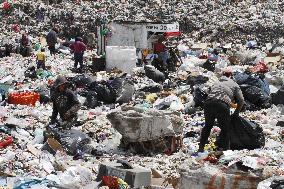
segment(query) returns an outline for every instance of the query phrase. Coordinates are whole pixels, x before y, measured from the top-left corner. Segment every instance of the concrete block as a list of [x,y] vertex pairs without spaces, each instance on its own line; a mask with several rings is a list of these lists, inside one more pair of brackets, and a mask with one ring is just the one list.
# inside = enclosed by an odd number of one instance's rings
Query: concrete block
[[176,115],[172,112],[163,111],[159,111],[154,109],[149,109],[148,111],[141,113],[137,111],[133,110],[125,111],[119,111],[113,112],[107,115],[107,117],[110,121],[115,129],[122,135],[123,139],[129,142],[138,142],[155,140],[163,137],[181,135],[183,128],[183,121],[180,116]]
[[180,174],[181,175],[179,185],[179,189],[214,189],[218,188],[227,189],[246,189],[257,188],[258,183],[263,180],[262,178],[255,176],[248,174],[250,173],[242,172],[236,172],[232,173],[224,171],[217,167],[207,165],[203,167],[195,170],[189,169],[181,169]]
[[115,176],[122,179],[132,187],[130,188],[136,188],[143,187],[141,186],[147,187],[151,186],[151,170],[149,169],[140,168],[126,169],[120,164],[118,163],[104,163],[99,165],[99,173],[97,178],[98,180],[102,180],[102,177],[105,176]]

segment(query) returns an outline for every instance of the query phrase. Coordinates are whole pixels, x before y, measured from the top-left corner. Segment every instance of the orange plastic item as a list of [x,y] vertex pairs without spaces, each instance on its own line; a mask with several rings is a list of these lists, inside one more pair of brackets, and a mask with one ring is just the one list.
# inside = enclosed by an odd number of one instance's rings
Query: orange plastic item
[[9,94],[8,97],[8,101],[10,104],[14,104],[27,105],[35,106],[35,103],[40,100],[40,96],[39,93],[34,92],[30,92],[28,91],[26,92],[14,92]]
[[13,143],[13,138],[10,136],[9,136],[4,139],[5,140],[0,141],[0,149],[5,148]]

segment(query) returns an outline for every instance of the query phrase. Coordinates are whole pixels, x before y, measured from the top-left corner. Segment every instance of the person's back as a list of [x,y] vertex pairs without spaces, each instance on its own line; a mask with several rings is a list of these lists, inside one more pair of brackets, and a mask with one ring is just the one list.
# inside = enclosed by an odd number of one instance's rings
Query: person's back
[[46,39],[47,43],[50,44],[56,44],[57,42],[57,35],[56,31],[52,30],[47,34]]
[[36,61],[37,65],[37,69],[41,68],[45,69],[45,61],[46,59],[45,50],[43,47],[39,53],[37,53],[36,57],[37,63]]
[[165,52],[166,51],[166,47],[162,42],[158,42],[154,44],[154,53],[159,54],[157,53]]
[[21,45],[25,47],[29,45],[29,39],[27,34],[23,34],[21,40]]
[[237,97],[241,96],[241,90],[239,86],[236,82],[231,79],[227,77],[224,76],[220,78],[219,81],[214,84],[211,88],[211,90],[208,96],[208,99],[217,99],[226,102],[229,106],[233,100],[234,102],[235,97]]
[[81,41],[77,41],[70,46],[70,47],[74,52],[75,53],[83,53],[86,49],[86,45]]
[[42,51],[38,53],[37,53],[36,57],[37,55],[37,60],[40,61],[45,61],[45,52],[42,52]]

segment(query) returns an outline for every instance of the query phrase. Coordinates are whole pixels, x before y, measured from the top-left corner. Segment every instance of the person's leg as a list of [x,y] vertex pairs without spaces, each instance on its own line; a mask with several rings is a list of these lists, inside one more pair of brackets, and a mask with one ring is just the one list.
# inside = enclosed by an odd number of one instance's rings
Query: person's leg
[[205,125],[202,130],[201,132],[201,136],[199,146],[199,151],[203,151],[204,149],[205,144],[208,142],[208,138],[210,135],[211,130],[213,127],[215,119],[214,110],[214,106],[215,104],[210,102],[206,102],[204,107]]
[[53,51],[54,53],[53,49],[53,45],[49,45],[48,48],[50,52],[50,55],[53,55]]
[[37,69],[40,69],[41,65],[41,62],[39,61],[37,61]]
[[80,70],[81,69],[83,69],[83,53],[79,55]]
[[225,103],[223,103],[219,105],[221,110],[220,112],[217,116],[217,120],[221,129],[220,139],[221,139],[220,143],[218,147],[219,148],[223,150],[228,150],[230,147],[230,129],[231,125],[230,112],[230,107]]
[[77,68],[79,61],[78,60],[78,56],[75,52],[74,57],[74,61],[75,61],[74,65],[74,69],[78,69]]

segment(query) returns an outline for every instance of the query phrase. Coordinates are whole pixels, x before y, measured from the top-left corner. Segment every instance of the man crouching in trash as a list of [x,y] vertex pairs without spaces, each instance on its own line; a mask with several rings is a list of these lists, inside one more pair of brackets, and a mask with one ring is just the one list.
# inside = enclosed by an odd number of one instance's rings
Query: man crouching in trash
[[80,103],[77,98],[73,91],[71,91],[68,87],[68,82],[66,78],[62,76],[58,76],[54,83],[53,87],[51,89],[51,99],[53,103],[53,110],[50,124],[54,125],[52,124],[58,123],[57,118],[58,112],[62,121],[60,124],[61,129],[69,129],[76,123],[77,119],[77,113],[80,108]]
[[241,110],[244,103],[244,98],[241,90],[238,84],[230,78],[233,75],[227,73],[231,73],[227,71],[222,73],[223,75],[211,88],[211,90],[204,104],[205,125],[201,132],[201,135],[198,152],[203,152],[212,128],[214,124],[216,117],[221,130],[222,130],[220,138],[221,140],[217,150],[221,151],[230,150],[230,138],[229,134],[231,122],[230,108],[236,101],[237,105],[235,112],[234,110],[233,116],[237,116]]

